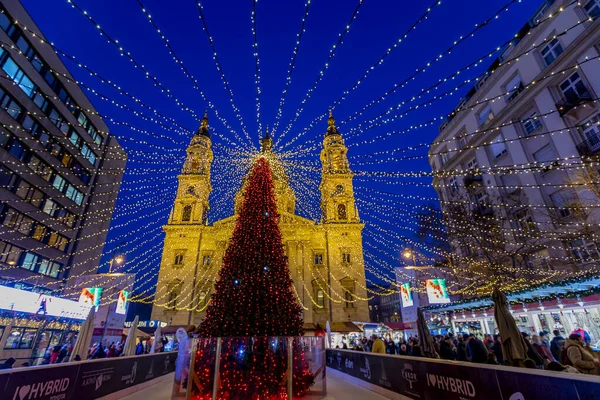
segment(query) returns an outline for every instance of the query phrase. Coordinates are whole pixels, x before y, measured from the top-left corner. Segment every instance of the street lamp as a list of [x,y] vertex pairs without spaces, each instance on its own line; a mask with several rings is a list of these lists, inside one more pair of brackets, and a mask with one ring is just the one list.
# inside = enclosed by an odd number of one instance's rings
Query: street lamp
[[121,255],[117,255],[116,257],[112,257],[109,262],[109,269],[108,274],[112,273],[112,271],[113,263],[117,263],[115,264],[120,265],[124,262],[124,257]]
[[415,267],[417,266],[416,261],[416,256],[414,250],[406,248],[403,252],[403,257],[407,259],[411,259],[412,257],[413,262],[413,266]]

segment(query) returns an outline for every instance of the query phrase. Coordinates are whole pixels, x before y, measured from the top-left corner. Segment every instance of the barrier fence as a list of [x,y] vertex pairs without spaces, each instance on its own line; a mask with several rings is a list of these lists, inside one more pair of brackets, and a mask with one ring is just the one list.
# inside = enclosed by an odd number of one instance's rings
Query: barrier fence
[[538,400],[595,400],[600,399],[600,377],[594,376],[499,366],[401,356],[378,354],[335,349],[328,349],[326,357],[327,366],[366,382],[400,394],[411,399],[428,400]]
[[0,400],[48,400],[95,399],[154,379],[175,371],[176,352],[154,354],[94,360],[51,365],[22,368],[0,371]]

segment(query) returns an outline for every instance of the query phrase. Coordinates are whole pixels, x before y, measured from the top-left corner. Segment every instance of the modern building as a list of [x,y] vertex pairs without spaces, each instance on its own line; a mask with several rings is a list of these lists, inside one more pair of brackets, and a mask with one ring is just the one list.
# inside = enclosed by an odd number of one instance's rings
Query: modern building
[[[394,285],[389,285],[387,288],[383,289],[375,287],[369,287],[372,291],[368,302],[369,308],[369,316],[371,322],[402,322],[400,294]],[[380,295],[374,293],[381,292],[387,293],[393,290],[393,294],[387,295]]]
[[[330,115],[321,153],[322,179],[320,184],[322,217],[320,224],[295,214],[296,198],[285,172],[272,150],[273,143],[267,132],[261,143],[262,155],[269,159],[273,170],[275,191],[282,235],[291,275],[299,301],[304,307],[304,322],[306,330],[315,329],[318,323],[322,330],[328,320],[332,331],[345,331],[350,326],[355,329],[351,321],[368,321],[368,311],[362,241],[362,225],[355,202],[352,180],[353,176],[347,160],[347,148],[335,125],[335,119]],[[213,156],[207,116],[192,139],[182,171],[178,177],[179,181],[175,203],[165,229],[166,235],[151,320],[162,320],[172,325],[198,325],[204,316],[242,203],[246,185],[245,180],[235,197],[234,215],[209,224],[207,218],[211,188],[210,171]]]
[[600,178],[597,161],[600,148],[600,47],[600,0],[587,0],[576,2],[557,0],[543,2],[539,10],[522,28],[439,128],[439,134],[430,147],[429,161],[434,173],[434,183],[448,224],[447,229],[453,248],[455,265],[492,267],[517,274],[550,276],[551,271],[585,271],[597,265],[600,258],[598,230],[600,222]]
[[96,274],[126,161],[125,153],[67,69],[22,5],[16,0],[2,0],[0,4],[0,278],[1,284],[44,293],[60,293],[64,288],[74,284],[77,276]]

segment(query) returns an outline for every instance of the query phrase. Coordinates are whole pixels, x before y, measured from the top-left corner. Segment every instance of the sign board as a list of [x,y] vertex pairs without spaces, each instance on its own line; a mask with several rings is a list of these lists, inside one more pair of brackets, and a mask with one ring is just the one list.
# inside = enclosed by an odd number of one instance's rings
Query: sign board
[[95,306],[95,311],[97,311],[100,304],[103,288],[97,287],[90,288],[83,288],[80,295],[79,299],[79,303],[91,306]]
[[404,282],[400,287],[401,296],[402,302],[402,306],[405,307],[409,307],[414,305],[413,296],[410,282]]
[[450,299],[447,288],[445,279],[427,279],[426,282],[426,290],[429,304],[439,304],[450,303]]
[[107,359],[32,368],[20,368],[0,373],[0,386],[4,388],[2,399],[13,400],[59,400],[82,399],[95,399],[148,381],[161,376],[174,372],[177,354],[173,352],[141,356]]
[[[161,328],[167,326],[167,323],[159,320],[145,320],[141,321],[138,321],[138,323],[137,327],[140,328],[157,328],[160,324]],[[132,326],[132,321],[125,321],[124,323],[124,327],[129,328]]]
[[0,286],[0,309],[28,313],[59,317],[73,318],[82,320],[87,318],[91,305],[63,298],[51,296],[44,294],[21,290],[4,286]]
[[551,373],[555,376],[533,372],[516,372],[512,369],[499,367],[486,368],[480,364],[471,364],[455,362],[425,361],[414,357],[378,355],[370,353],[328,349],[326,358],[327,366],[362,380],[400,394],[411,399],[428,400],[440,399],[449,400],[529,400],[544,398],[550,392],[553,400],[595,399],[600,391],[600,382],[594,383],[570,378],[578,376],[561,372]]
[[115,312],[116,314],[120,314],[125,315],[127,310],[127,307],[129,302],[129,298],[130,292],[127,290],[122,290],[118,292],[118,297]]

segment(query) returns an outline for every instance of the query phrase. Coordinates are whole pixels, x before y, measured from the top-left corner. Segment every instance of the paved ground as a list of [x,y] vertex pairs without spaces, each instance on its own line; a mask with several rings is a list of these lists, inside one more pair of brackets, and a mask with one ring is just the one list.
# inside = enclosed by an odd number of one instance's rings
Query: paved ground
[[[328,395],[324,400],[383,400],[387,398],[337,377],[328,373],[327,381]],[[170,380],[147,388],[124,398],[121,400],[169,400],[171,395],[172,386]]]

